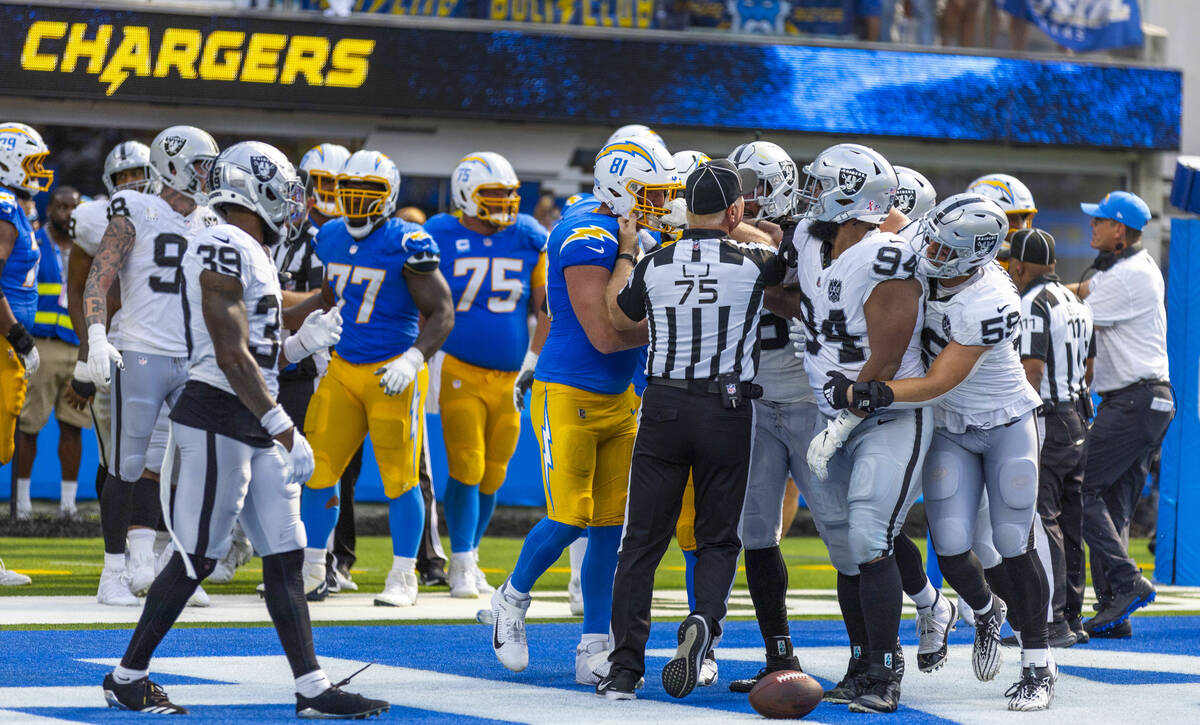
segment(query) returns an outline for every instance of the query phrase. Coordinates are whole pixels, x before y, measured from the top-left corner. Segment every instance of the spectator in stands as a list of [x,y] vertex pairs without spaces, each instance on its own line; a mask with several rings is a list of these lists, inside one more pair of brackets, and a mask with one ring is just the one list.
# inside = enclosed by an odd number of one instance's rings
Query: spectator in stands
[[1015,51],[1024,51],[1027,45],[1030,24],[1028,18],[1026,0],[995,0],[988,6],[985,25],[987,29],[986,44],[990,47],[999,47],[996,40],[997,31],[1000,23],[1000,13],[1001,9],[1008,16],[1009,24],[1008,40],[1010,48]]
[[[934,45],[936,32],[937,0],[883,0],[880,22],[880,40],[884,42],[914,42],[920,45]],[[898,20],[902,17],[910,17],[915,25],[915,36],[900,35]]]
[[855,0],[854,5],[856,16],[855,20],[859,39],[870,42],[880,41],[882,6],[882,0]]
[[688,0],[661,0],[657,4],[655,13],[657,29],[682,31],[688,29],[690,13]]
[[942,44],[946,46],[954,46],[969,47],[974,46],[979,6],[982,0],[947,0],[941,20],[941,28]]
[[62,477],[59,517],[71,518],[77,517],[75,500],[81,452],[81,428],[91,428],[91,420],[86,410],[78,410],[66,400],[77,358],[79,341],[73,328],[67,308],[64,287],[64,272],[73,243],[69,230],[72,212],[80,199],[78,191],[70,186],[59,186],[52,193],[46,211],[47,223],[34,234],[42,253],[37,274],[38,302],[35,323],[30,332],[34,336],[42,362],[28,382],[24,406],[19,419],[17,475],[18,486],[17,519],[32,518],[30,494],[31,474],[36,454],[38,433],[47,424],[52,411],[58,421],[59,431],[58,451]]
[[554,193],[546,191],[542,193],[535,207],[533,215],[542,226],[547,230],[552,229],[561,216],[561,210],[558,205]]

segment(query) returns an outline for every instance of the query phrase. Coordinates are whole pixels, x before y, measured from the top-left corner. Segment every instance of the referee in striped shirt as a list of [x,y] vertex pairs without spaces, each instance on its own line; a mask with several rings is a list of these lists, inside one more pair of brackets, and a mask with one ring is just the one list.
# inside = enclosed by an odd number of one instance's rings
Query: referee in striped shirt
[[631,699],[645,669],[644,653],[649,631],[654,574],[674,530],[690,470],[694,476],[697,554],[694,577],[696,608],[679,627],[677,652],[661,672],[664,689],[673,697],[684,697],[696,687],[702,660],[720,629],[741,546],[738,527],[747,484],[754,420],[751,399],[761,396],[761,388],[753,384],[758,358],[757,324],[766,286],[780,284],[785,271],[772,246],[739,243],[728,237],[744,218],[743,194],[752,193],[758,177],[724,159],[703,164],[686,179],[687,229],[679,241],[652,252],[635,265],[636,234],[633,222],[620,221],[620,249],[606,298],[614,327],[629,330],[648,317],[650,338],[646,371],[647,380],[632,461],[625,526],[613,590],[611,670],[596,689],[610,699]]
[[1089,640],[1081,622],[1085,577],[1082,543],[1082,485],[1086,460],[1085,440],[1090,410],[1089,386],[1095,350],[1092,315],[1089,308],[1061,282],[1055,273],[1055,248],[1053,236],[1040,229],[1021,229],[1012,236],[1009,272],[1021,296],[1022,322],[1020,353],[1029,383],[1040,392],[1043,402],[1036,421],[1042,442],[1037,509],[1047,535],[1050,561],[1043,563],[1052,574],[1050,646],[1065,647]]

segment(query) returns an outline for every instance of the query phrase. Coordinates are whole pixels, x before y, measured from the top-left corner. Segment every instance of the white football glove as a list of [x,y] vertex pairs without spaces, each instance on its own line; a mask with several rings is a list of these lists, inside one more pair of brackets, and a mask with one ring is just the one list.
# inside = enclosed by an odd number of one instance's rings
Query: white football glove
[[[293,442],[291,450],[286,452],[284,458],[287,463],[287,467],[284,472],[286,481],[303,485],[313,474],[315,467],[314,453],[309,443],[298,428],[293,428]],[[284,447],[277,442],[281,449]]]
[[319,351],[335,345],[341,339],[342,321],[339,306],[334,306],[328,312],[314,311],[306,318],[297,332],[286,339],[283,345],[285,359],[290,363],[296,363]]
[[523,411],[525,404],[525,396],[533,384],[533,378],[538,358],[538,354],[528,350],[514,384],[513,393],[513,403],[518,412]]
[[115,362],[118,368],[123,370],[123,360],[119,351],[107,341],[105,326],[99,323],[94,323],[88,326],[88,343],[89,347],[87,363],[90,379],[102,390],[107,390],[110,384],[111,376],[111,364]]
[[789,333],[789,340],[793,347],[793,353],[796,358],[804,359],[806,353],[807,339],[807,330],[802,322],[794,318],[789,321],[788,327]]
[[24,377],[27,380],[34,375],[40,366],[40,355],[35,343],[25,355],[19,355],[25,369]]
[[829,462],[838,449],[843,445],[853,430],[863,419],[844,409],[834,418],[828,422],[826,428],[815,436],[810,443],[807,452],[807,463],[813,474],[823,481],[828,477],[827,467]]
[[678,197],[667,203],[669,212],[660,217],[661,221],[670,226],[678,228],[682,228],[686,226],[687,222],[687,209],[684,197]]
[[374,374],[382,376],[379,383],[387,395],[397,395],[407,389],[425,364],[425,357],[417,347],[411,347],[403,354],[376,370]]

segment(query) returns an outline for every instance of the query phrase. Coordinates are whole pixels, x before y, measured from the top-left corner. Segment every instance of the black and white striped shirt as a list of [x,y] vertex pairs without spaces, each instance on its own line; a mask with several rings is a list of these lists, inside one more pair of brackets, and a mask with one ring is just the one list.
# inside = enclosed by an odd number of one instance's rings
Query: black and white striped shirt
[[1087,394],[1086,371],[1087,361],[1095,356],[1095,341],[1091,311],[1077,296],[1060,283],[1057,275],[1047,274],[1032,281],[1022,294],[1022,323],[1019,350],[1022,359],[1032,358],[1045,361],[1045,365],[1039,392],[1045,404],[1071,402]]
[[678,242],[655,251],[640,260],[618,298],[619,307],[633,321],[649,318],[650,339],[646,376],[702,381],[735,372],[743,382],[754,379],[758,358],[757,320],[762,308],[764,286],[780,284],[786,271],[772,247],[759,244],[745,244],[720,236],[719,230],[687,230]]

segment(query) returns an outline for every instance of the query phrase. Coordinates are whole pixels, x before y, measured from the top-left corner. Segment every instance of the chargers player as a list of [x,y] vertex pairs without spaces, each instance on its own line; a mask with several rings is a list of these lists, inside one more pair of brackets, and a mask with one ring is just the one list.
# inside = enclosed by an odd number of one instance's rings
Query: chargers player
[[14,455],[14,439],[17,421],[24,404],[26,381],[36,370],[39,364],[38,352],[28,328],[33,327],[37,306],[37,273],[40,255],[31,224],[20,203],[49,188],[54,174],[42,166],[49,152],[39,133],[28,125],[4,121],[0,126],[0,326],[6,342],[0,345],[0,389],[4,401],[0,409],[0,464],[8,463]]
[[[149,660],[201,579],[207,576],[230,545],[232,525],[239,514],[262,560],[267,608],[295,679],[296,714],[303,718],[361,718],[387,711],[389,703],[349,693],[330,683],[316,659],[301,577],[305,532],[299,516],[300,483],[313,471],[312,449],[276,400],[278,364],[308,356],[313,349],[336,341],[336,312],[309,316],[299,334],[279,344],[279,328],[292,309],[281,314],[282,294],[270,251],[303,217],[303,191],[293,166],[279,150],[260,142],[243,142],[230,147],[213,162],[211,200],[225,222],[195,234],[181,265],[189,310],[188,325],[192,340],[187,383],[171,413],[172,435],[178,444],[180,464],[173,529],[184,553],[174,552],[152,585],[137,627],[119,665],[103,679],[104,696],[111,707],[162,714],[187,714],[187,710],[171,702],[162,688],[149,679]],[[303,344],[306,328],[328,332],[310,347]],[[334,328],[323,325],[332,316]]]
[[[1009,224],[1001,206],[978,194],[959,194],[943,200],[922,221],[919,272],[926,280],[926,304],[922,346],[928,369],[924,376],[887,382],[832,379],[825,387],[825,395],[835,408],[856,407],[865,411],[933,404],[936,433],[923,470],[926,513],[943,575],[974,611],[976,630],[972,664],[978,680],[993,679],[1001,667],[1000,630],[1008,612],[1021,640],[1021,678],[1007,692],[1010,710],[1028,711],[1048,709],[1053,697],[1057,671],[1049,651],[1046,614],[1050,590],[1040,561],[1030,546],[1037,494],[1039,443],[1034,413],[1042,399],[1028,382],[1014,344],[1021,319],[1021,301],[1011,281],[994,260]],[[982,491],[987,490],[993,544],[1001,556],[1005,575],[995,582],[1003,588],[997,597],[987,583],[979,561],[971,550]]]
[[520,434],[520,416],[511,393],[519,371],[536,367],[538,356],[531,348],[527,319],[532,310],[539,314],[534,346],[540,349],[549,328],[549,319],[541,310],[546,298],[545,281],[546,230],[531,216],[519,213],[519,180],[510,163],[500,154],[483,151],[469,154],[458,163],[451,176],[451,195],[455,213],[435,215],[424,227],[440,249],[442,274],[448,281],[455,304],[455,326],[443,347],[439,403],[450,473],[444,495],[445,516],[451,542],[449,581],[452,597],[474,598],[494,591],[477,565],[478,547],[495,507],[495,495],[504,480]]
[[576,651],[576,680],[581,684],[598,684],[609,649],[612,587],[623,520],[628,475],[636,429],[637,397],[630,383],[648,334],[644,325],[623,333],[612,326],[603,299],[617,254],[617,217],[629,217],[651,231],[670,231],[661,217],[669,212],[668,205],[682,187],[669,152],[660,144],[640,138],[607,144],[595,158],[593,198],[572,204],[552,232],[548,244],[548,295],[552,325],[535,372],[531,410],[540,445],[548,514],[529,532],[511,575],[492,596],[493,647],[499,661],[511,671],[523,671],[529,663],[524,621],[534,583],[586,529],[589,541],[581,572],[584,607],[583,635]]
[[[159,521],[158,476],[163,450],[151,440],[162,410],[174,402],[187,379],[186,367],[190,336],[181,299],[182,285],[180,266],[190,234],[217,223],[217,218],[205,204],[204,178],[219,149],[209,133],[191,126],[173,126],[159,133],[151,144],[149,160],[162,187],[156,195],[132,189],[117,190],[108,203],[108,223],[85,283],[83,309],[88,329],[87,371],[92,383],[105,388],[114,376],[113,409],[114,436],[108,476],[101,494],[101,519],[105,542],[105,564],[97,597],[119,599],[120,582],[125,574],[125,543],[128,528],[130,555],[129,590],[142,597],[154,579],[154,529]],[[120,351],[107,339],[107,294],[114,280],[119,279],[122,308]]]
[[311,545],[305,550],[305,592],[311,597],[325,587],[326,544],[339,514],[339,477],[369,432],[387,497],[394,558],[383,592],[374,599],[378,606],[411,606],[417,599],[416,559],[424,526],[424,502],[417,483],[424,436],[424,412],[427,377],[424,362],[440,348],[453,326],[454,309],[449,289],[439,269],[438,246],[421,226],[393,218],[401,179],[394,163],[379,151],[361,150],[352,154],[336,178],[340,218],[323,225],[317,237],[317,253],[324,265],[325,281],[322,290],[325,306],[341,305],[344,327],[327,372],[310,402],[304,429],[313,446],[317,468],[303,491],[302,514]]
[[305,186],[307,195],[312,201],[312,205],[308,212],[308,217],[314,227],[320,228],[328,221],[339,216],[336,192],[336,178],[350,156],[349,150],[340,145],[332,143],[322,143],[308,150],[301,159],[299,169],[301,179]]
[[1036,203],[1029,189],[1022,181],[1011,175],[995,173],[980,177],[970,183],[965,191],[969,193],[978,194],[994,201],[1004,210],[1009,223],[1009,231],[1002,243],[997,256],[998,263],[1007,270],[1012,234],[1018,230],[1032,228],[1033,220],[1037,213]]

